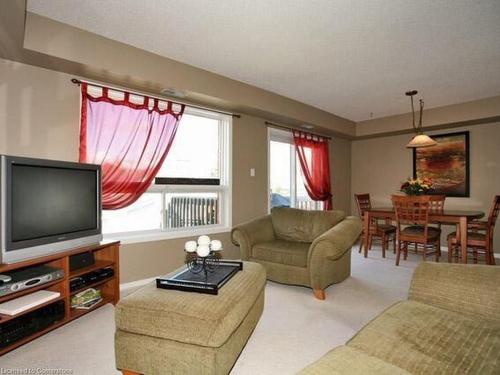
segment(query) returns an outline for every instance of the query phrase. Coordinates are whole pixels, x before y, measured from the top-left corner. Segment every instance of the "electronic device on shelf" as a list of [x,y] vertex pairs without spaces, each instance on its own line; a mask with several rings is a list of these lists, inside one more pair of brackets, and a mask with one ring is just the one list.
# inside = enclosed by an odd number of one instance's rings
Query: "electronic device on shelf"
[[48,302],[54,299],[60,298],[61,293],[57,292],[45,290],[41,290],[8,301],[6,302],[0,303],[0,314],[4,314],[6,315],[13,316]]
[[79,247],[98,243],[102,240],[101,221],[101,170],[99,165],[0,155],[0,263],[13,263]]
[[25,268],[4,273],[11,278],[11,280],[0,284],[0,297],[50,282],[64,277],[64,273],[63,269],[56,268],[42,265]]
[[79,254],[77,254],[70,256],[69,264],[70,268],[71,271],[80,269],[95,264],[95,260],[94,253],[91,251],[87,252],[86,252]]
[[7,282],[11,281],[12,278],[8,275],[0,274],[0,285],[4,283],[8,283]]
[[86,284],[85,280],[81,277],[77,277],[70,280],[70,291],[72,292],[79,289],[80,289],[87,285]]
[[110,267],[100,269],[84,274],[78,277],[74,278],[70,280],[70,291],[72,292],[83,288],[88,285],[110,278],[114,275],[114,268]]
[[0,324],[0,349],[7,347],[24,338],[31,335],[44,330],[55,323],[64,319],[65,308],[64,307],[64,301],[59,301],[54,303],[12,319]]

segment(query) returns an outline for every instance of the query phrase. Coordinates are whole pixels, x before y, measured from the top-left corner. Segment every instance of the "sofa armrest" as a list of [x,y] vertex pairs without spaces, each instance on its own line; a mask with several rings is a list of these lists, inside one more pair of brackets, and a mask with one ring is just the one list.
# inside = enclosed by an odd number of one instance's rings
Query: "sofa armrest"
[[409,299],[455,312],[477,316],[492,320],[500,321],[500,294],[498,290],[500,283],[500,267],[481,265],[446,264],[423,262],[415,269],[409,293]]
[[231,232],[231,240],[235,245],[240,247],[241,257],[244,260],[248,260],[251,254],[251,249],[255,244],[274,240],[275,236],[270,214],[265,216],[242,224],[241,224],[233,228]]
[[362,221],[357,217],[349,216],[314,240],[310,247],[308,257],[308,262],[309,266],[313,262],[314,258],[318,258],[336,260],[342,257],[352,246],[357,241],[362,230]]

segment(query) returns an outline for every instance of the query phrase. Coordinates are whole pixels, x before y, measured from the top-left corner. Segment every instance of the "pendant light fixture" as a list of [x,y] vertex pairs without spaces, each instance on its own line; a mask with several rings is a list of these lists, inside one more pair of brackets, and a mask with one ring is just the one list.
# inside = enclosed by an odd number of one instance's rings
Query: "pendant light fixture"
[[419,120],[417,126],[415,123],[415,115],[413,97],[419,92],[416,90],[410,90],[405,93],[405,95],[410,97],[411,101],[412,115],[412,121],[414,130],[416,134],[410,142],[405,146],[408,148],[414,148],[434,146],[438,143],[430,137],[423,133],[422,127],[422,123],[424,103],[422,99],[419,100],[420,107]]

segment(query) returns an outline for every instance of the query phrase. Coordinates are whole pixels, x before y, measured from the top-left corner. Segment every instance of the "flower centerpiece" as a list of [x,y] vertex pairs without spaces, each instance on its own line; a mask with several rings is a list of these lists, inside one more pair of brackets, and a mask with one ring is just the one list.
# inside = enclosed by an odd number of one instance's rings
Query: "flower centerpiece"
[[422,178],[424,179],[416,178],[409,178],[401,185],[400,190],[408,195],[424,195],[430,191],[433,187],[433,183],[432,179],[428,178]]

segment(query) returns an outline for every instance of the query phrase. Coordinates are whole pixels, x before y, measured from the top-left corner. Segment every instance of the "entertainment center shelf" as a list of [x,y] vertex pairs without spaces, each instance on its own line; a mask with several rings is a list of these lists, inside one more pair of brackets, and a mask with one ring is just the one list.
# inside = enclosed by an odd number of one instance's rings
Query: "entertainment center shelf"
[[[59,279],[0,297],[0,304],[42,290],[59,292],[61,296],[15,315],[0,314],[0,336],[2,333],[1,326],[27,314],[34,313],[45,307],[54,306],[59,302],[64,302],[64,314],[60,319],[49,326],[4,347],[0,347],[0,356],[32,340],[108,303],[116,304],[119,300],[119,248],[120,244],[118,241],[102,242],[96,245],[83,247],[11,264],[0,264],[0,275],[32,266],[45,265],[63,270],[64,276]],[[89,288],[99,289],[103,300],[87,310],[71,308],[71,296]],[[70,291],[70,280],[103,268],[112,268],[115,274],[108,278],[87,284],[75,290]],[[70,256],[89,252],[93,253],[95,262],[89,266],[70,271]]]

